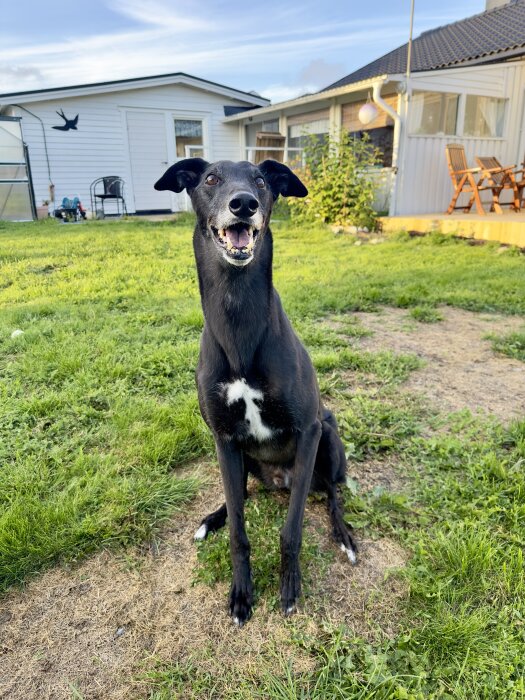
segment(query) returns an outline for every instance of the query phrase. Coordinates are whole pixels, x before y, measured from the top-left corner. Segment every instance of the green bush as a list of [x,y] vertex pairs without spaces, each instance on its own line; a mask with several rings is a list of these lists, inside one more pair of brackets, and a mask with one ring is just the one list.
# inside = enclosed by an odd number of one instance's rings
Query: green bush
[[374,227],[376,216],[372,206],[374,197],[374,184],[369,169],[379,164],[380,151],[370,143],[369,137],[365,134],[362,139],[355,139],[345,130],[339,134],[331,136],[325,140],[321,140],[315,135],[307,136],[303,153],[305,167],[298,173],[310,192],[306,198],[290,200],[289,205],[292,218],[299,222],[320,222],[341,225],[353,225],[370,228]]

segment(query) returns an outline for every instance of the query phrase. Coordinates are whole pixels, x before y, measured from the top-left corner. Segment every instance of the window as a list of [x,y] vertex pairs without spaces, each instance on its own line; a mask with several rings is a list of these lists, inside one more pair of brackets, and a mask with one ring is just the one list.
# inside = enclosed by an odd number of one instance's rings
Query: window
[[452,135],[456,134],[459,94],[415,91],[414,90],[409,108],[409,115],[411,127],[411,133],[429,135],[441,134]]
[[202,122],[199,120],[188,120],[176,119],[174,122],[175,127],[176,145],[176,157],[179,158],[202,156],[203,152],[202,146],[203,142],[203,135]]
[[505,108],[506,100],[497,98],[471,95],[466,95],[464,125],[463,134],[466,136],[485,137],[502,137],[505,112]]
[[394,126],[386,126],[367,130],[349,131],[350,135],[355,139],[361,139],[365,133],[369,137],[371,145],[379,149],[381,153],[379,160],[379,164],[383,167],[392,167]]
[[303,148],[307,140],[309,135],[314,135],[321,140],[326,139],[329,131],[329,118],[295,124],[288,127],[288,148]]
[[273,120],[263,121],[260,130],[267,133],[279,133],[279,119],[271,119]]

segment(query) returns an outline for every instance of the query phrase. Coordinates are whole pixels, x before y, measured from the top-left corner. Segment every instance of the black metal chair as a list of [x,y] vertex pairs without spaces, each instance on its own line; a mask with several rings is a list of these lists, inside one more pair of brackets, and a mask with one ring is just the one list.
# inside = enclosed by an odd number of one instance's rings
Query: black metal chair
[[90,192],[92,213],[95,218],[106,218],[105,204],[109,201],[115,201],[117,209],[117,216],[127,215],[127,208],[124,193],[125,187],[125,183],[123,179],[117,176],[105,176],[93,181],[90,186]]

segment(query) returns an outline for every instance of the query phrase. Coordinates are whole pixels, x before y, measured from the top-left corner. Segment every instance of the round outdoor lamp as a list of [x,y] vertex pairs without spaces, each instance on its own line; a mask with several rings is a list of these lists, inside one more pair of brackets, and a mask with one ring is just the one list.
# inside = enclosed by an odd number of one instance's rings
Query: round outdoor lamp
[[378,114],[378,110],[374,104],[368,101],[360,108],[358,114],[358,118],[360,122],[364,125],[368,125],[374,120],[375,120]]

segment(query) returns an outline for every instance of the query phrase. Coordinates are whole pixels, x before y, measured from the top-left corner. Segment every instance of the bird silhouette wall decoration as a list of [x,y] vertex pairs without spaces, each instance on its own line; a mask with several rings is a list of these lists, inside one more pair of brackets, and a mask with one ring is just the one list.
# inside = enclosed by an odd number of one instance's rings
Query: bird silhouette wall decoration
[[79,117],[78,113],[73,119],[68,119],[61,108],[60,112],[55,112],[64,120],[65,124],[60,126],[52,126],[52,128],[60,131],[77,130],[77,125]]

